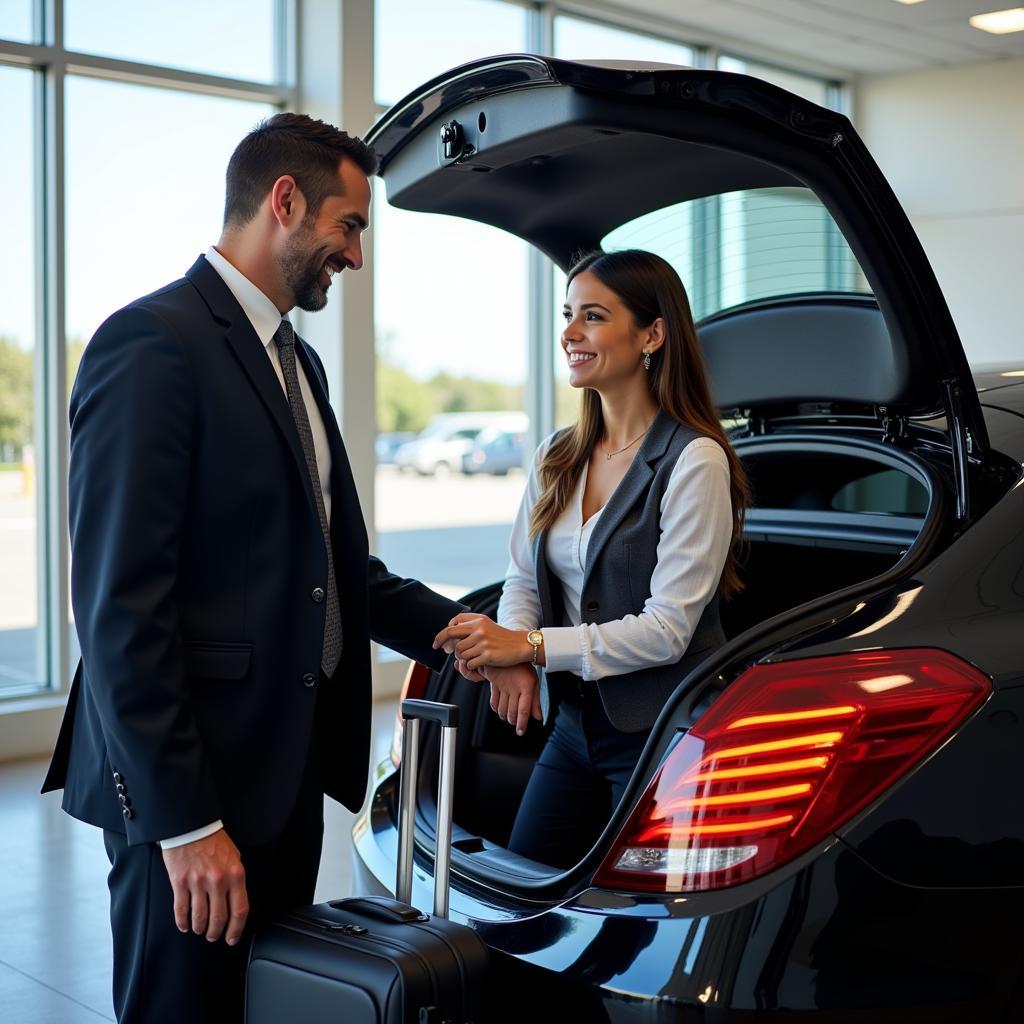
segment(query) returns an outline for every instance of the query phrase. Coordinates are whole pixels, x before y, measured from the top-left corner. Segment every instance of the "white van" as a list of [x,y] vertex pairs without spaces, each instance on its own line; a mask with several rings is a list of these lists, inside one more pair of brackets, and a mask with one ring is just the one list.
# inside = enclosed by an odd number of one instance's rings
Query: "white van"
[[394,454],[394,463],[400,471],[414,471],[424,475],[442,475],[462,470],[462,457],[471,447],[482,430],[493,427],[513,432],[526,431],[529,420],[524,412],[493,411],[489,412],[444,413],[435,415],[424,429],[415,439],[400,446]]

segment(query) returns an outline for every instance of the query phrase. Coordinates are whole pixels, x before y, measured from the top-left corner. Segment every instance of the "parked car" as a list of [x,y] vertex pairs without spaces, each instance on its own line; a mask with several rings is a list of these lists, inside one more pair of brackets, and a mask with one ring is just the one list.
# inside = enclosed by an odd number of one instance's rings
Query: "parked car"
[[507,475],[510,470],[522,468],[525,456],[524,450],[526,435],[525,430],[510,430],[496,427],[486,429],[480,433],[470,449],[463,457],[463,472],[470,475],[480,473],[499,475]]
[[[633,244],[662,251],[681,267],[696,310],[712,388],[754,489],[745,529],[744,591],[722,609],[728,642],[683,679],[657,719],[622,803],[594,824],[589,853],[564,871],[515,856],[504,845],[543,733],[534,723],[521,739],[489,711],[486,687],[412,664],[405,692],[460,705],[451,916],[476,928],[494,952],[494,1020],[703,1022],[986,1022],[1024,1020],[1024,797],[1024,386],[1018,366],[973,379],[947,305],[909,220],[848,119],[754,78],[716,71],[591,65],[530,56],[502,56],[465,65],[424,85],[384,115],[368,136],[381,155],[389,202],[403,208],[469,217],[516,234],[566,268],[580,248]],[[395,877],[397,743],[353,829],[356,889],[386,891]],[[417,905],[428,905],[436,764],[423,755],[415,860]],[[494,613],[500,583],[467,596],[469,606]]]
[[526,430],[526,416],[520,412],[492,412],[441,413],[433,416],[425,429],[414,439],[400,446],[394,454],[394,463],[401,470],[414,471],[423,475],[441,475],[462,470],[462,458],[482,431],[490,427],[505,426],[511,429]]
[[377,465],[386,465],[394,463],[394,455],[400,446],[414,439],[416,435],[410,431],[402,431],[400,432],[387,432],[378,434],[375,441],[375,454]]

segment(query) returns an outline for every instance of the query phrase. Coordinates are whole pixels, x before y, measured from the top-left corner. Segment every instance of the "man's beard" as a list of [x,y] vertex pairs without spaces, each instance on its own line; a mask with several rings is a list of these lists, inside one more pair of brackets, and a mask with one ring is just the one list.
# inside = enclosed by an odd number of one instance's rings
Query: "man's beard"
[[319,277],[324,267],[324,258],[310,254],[309,246],[313,236],[312,228],[304,223],[288,242],[280,258],[280,267],[284,282],[293,294],[295,305],[304,311],[315,312],[323,308],[327,302],[326,290],[319,284]]

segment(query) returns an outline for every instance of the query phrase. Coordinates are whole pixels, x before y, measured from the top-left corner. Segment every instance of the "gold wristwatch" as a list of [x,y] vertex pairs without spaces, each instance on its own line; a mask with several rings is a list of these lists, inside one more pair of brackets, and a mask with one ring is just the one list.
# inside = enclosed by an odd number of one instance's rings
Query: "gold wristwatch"
[[543,633],[539,630],[535,629],[527,632],[527,640],[533,648],[532,665],[537,666],[538,651],[543,644]]

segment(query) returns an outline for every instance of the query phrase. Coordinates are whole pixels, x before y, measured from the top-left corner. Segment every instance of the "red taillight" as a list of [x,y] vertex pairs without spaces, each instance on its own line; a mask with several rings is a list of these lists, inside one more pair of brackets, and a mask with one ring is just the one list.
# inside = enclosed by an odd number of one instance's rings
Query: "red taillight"
[[401,713],[401,702],[408,698],[419,699],[425,696],[427,684],[430,676],[430,669],[418,662],[411,660],[401,691],[394,725],[390,756],[391,761],[396,768],[400,767],[402,754],[402,742],[404,723]]
[[988,679],[962,660],[937,649],[913,649],[859,653],[754,666],[738,678],[671,750],[595,876],[594,885],[639,891],[678,892],[724,888],[767,873],[827,838],[939,746],[985,701],[992,689]]

